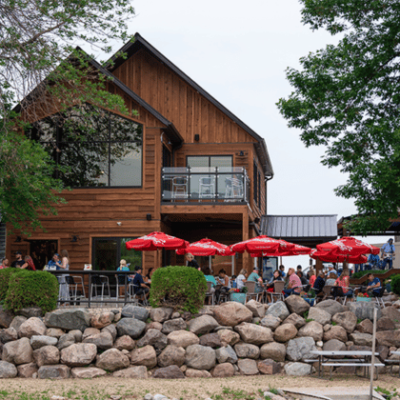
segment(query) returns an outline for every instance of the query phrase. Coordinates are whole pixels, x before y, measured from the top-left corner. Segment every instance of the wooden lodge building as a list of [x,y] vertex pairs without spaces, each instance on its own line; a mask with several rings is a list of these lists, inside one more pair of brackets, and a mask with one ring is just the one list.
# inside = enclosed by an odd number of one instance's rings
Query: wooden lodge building
[[[138,110],[138,116],[129,117],[107,112],[97,121],[98,135],[94,135],[78,149],[60,134],[49,118],[37,122],[39,128],[30,135],[45,146],[52,145],[59,153],[57,163],[70,158],[73,150],[81,155],[74,162],[74,168],[63,178],[72,190],[65,190],[61,193],[68,203],[58,206],[58,216],[43,216],[42,221],[45,231],[34,231],[30,237],[16,233],[7,237],[6,255],[12,262],[16,250],[32,255],[41,269],[53,252],[67,249],[70,255],[70,270],[82,270],[85,264],[92,264],[94,269],[115,269],[123,257],[134,267],[141,262],[146,270],[164,265],[183,264],[184,260],[173,251],[136,253],[125,249],[125,242],[153,231],[163,231],[191,242],[207,237],[227,245],[259,235],[261,217],[266,213],[267,183],[274,175],[265,140],[228,110],[137,33],[134,42],[129,42],[121,50],[128,55],[125,59],[114,57],[114,64],[104,68],[93,60],[89,62],[102,73],[112,78],[107,90],[122,96],[129,110]],[[234,267],[236,274],[243,266],[250,269],[253,264],[252,258],[245,254],[235,256]],[[231,258],[217,258],[213,262],[214,272],[226,264],[230,273]]]

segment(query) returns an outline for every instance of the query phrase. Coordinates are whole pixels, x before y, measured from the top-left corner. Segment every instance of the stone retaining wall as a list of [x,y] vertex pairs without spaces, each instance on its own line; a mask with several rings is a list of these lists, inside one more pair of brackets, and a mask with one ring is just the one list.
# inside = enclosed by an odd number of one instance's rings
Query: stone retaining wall
[[[369,303],[350,303],[345,307],[333,300],[324,301],[313,307],[298,296],[291,296],[284,301],[268,306],[252,301],[244,305],[232,302],[212,307],[206,307],[197,315],[176,312],[168,308],[149,309],[128,305],[122,309],[94,311],[82,308],[61,309],[41,316],[40,309],[33,308],[23,310],[17,316],[0,309],[0,378],[30,377],[58,379],[71,378],[91,378],[111,374],[115,377],[145,379],[150,377],[171,379],[189,377],[228,377],[236,375],[274,374],[281,373],[298,376],[309,375],[312,371],[312,365],[305,363],[306,359],[314,358],[309,352],[315,349],[334,350],[369,349],[372,345],[372,325],[373,305]],[[400,313],[397,309],[398,303],[378,311],[377,338],[377,348],[381,360],[387,359],[390,351],[400,347]],[[351,368],[338,368],[338,372],[353,372]]]

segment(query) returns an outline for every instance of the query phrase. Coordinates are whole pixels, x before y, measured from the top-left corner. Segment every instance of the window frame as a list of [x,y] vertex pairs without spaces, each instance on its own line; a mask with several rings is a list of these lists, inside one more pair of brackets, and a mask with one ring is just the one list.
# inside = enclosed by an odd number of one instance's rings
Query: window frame
[[208,157],[208,167],[211,167],[211,157],[226,157],[231,159],[232,169],[233,167],[233,155],[229,154],[222,154],[204,155],[200,155],[196,154],[198,155],[186,155],[186,167],[189,168],[188,165],[188,158],[191,157],[197,157],[195,158],[202,157]]

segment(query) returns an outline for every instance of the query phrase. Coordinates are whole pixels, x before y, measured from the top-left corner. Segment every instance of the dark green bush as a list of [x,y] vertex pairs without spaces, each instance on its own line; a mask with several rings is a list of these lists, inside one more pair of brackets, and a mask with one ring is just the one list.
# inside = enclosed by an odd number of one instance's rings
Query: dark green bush
[[6,295],[9,285],[10,276],[14,273],[18,271],[16,268],[6,268],[0,270],[0,301],[2,301],[5,299]]
[[37,306],[41,308],[43,313],[54,310],[56,308],[59,288],[59,285],[56,277],[50,273],[45,271],[37,271],[17,270],[10,278],[9,284],[4,303],[5,308],[15,312],[25,307]]
[[207,284],[203,273],[192,267],[180,266],[171,266],[157,269],[152,276],[150,295],[150,303],[152,307],[158,307],[165,306],[184,311],[188,311],[192,313],[196,313],[201,309],[204,304],[205,294],[207,290]]
[[372,275],[377,275],[385,273],[387,271],[377,270],[368,270],[366,271],[360,271],[356,273],[352,274],[351,278],[353,279],[357,279],[362,277],[370,273],[374,274]]
[[400,295],[400,275],[395,275],[391,276],[391,290],[396,294]]

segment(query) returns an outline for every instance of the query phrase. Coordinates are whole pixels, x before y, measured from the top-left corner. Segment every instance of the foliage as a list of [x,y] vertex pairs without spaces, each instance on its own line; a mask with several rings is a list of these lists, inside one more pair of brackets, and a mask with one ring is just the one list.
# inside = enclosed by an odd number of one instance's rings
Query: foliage
[[391,281],[391,289],[395,294],[400,295],[400,275],[393,275]]
[[342,172],[348,174],[347,183],[335,189],[338,196],[354,199],[359,213],[347,226],[353,233],[365,234],[372,231],[381,231],[387,229],[389,218],[397,218],[400,201],[400,132],[399,128],[400,108],[400,80],[399,75],[400,57],[400,3],[396,0],[378,0],[369,2],[354,0],[299,0],[303,4],[302,21],[314,30],[324,28],[333,35],[341,34],[337,45],[329,45],[300,59],[302,70],[287,68],[287,77],[294,90],[288,98],[279,100],[278,105],[281,114],[287,119],[290,127],[301,129],[301,138],[307,147],[314,145],[327,147],[322,163],[329,167],[340,167]]
[[11,275],[7,292],[4,304],[5,308],[15,312],[26,307],[37,306],[41,308],[43,313],[54,310],[56,308],[59,289],[59,285],[56,277],[50,273],[45,271],[35,271],[19,270]]
[[351,279],[358,279],[370,273],[374,274],[372,275],[378,275],[383,274],[387,271],[383,270],[365,270],[363,271],[359,271],[353,274],[352,273]]
[[0,270],[0,301],[2,301],[5,299],[7,291],[9,286],[9,282],[11,275],[17,271],[17,269],[15,268],[6,268]]
[[204,306],[205,295],[207,288],[207,284],[203,273],[194,268],[182,266],[170,266],[157,269],[152,276],[152,282],[150,292],[150,303],[152,307],[168,306],[179,310],[188,311],[192,313],[198,313],[199,309]]
[[88,102],[106,108],[128,113],[122,98],[105,90],[109,79],[99,73],[88,55],[75,45],[79,43],[89,45],[98,51],[111,52],[110,41],[127,40],[127,22],[135,15],[130,0],[113,0],[104,2],[99,0],[75,0],[38,2],[34,0],[2,0],[0,4],[0,181],[0,211],[3,221],[11,223],[16,228],[27,234],[30,228],[40,227],[39,214],[56,213],[55,206],[64,201],[58,196],[63,186],[53,172],[68,173],[68,168],[55,172],[55,165],[41,146],[23,137],[22,132],[29,127],[29,122],[36,121],[44,116],[56,113],[60,115],[72,105],[80,108]]

